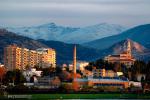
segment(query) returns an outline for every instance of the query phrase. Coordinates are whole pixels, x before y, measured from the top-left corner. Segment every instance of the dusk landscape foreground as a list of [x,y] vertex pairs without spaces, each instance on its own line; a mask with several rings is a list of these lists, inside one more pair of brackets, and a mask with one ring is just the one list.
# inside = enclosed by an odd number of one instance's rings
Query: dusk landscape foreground
[[33,100],[68,99],[144,99],[150,99],[150,21],[150,15],[149,11],[150,7],[150,1],[146,0],[94,0],[60,0],[62,1],[56,0],[13,0],[9,1],[5,0],[1,0],[0,3],[0,48],[0,100],[7,100],[11,99],[18,100],[22,99]]

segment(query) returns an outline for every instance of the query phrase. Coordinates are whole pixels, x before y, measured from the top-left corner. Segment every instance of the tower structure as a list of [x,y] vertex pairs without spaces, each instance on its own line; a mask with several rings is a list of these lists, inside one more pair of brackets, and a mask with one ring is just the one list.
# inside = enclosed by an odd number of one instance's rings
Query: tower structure
[[76,45],[74,46],[73,57],[73,72],[75,76],[76,73]]
[[130,58],[131,56],[131,40],[129,39],[127,39],[127,53]]
[[73,83],[72,83],[74,91],[78,91],[79,87],[79,85],[76,79],[77,78],[76,69],[76,45],[74,46],[73,55]]

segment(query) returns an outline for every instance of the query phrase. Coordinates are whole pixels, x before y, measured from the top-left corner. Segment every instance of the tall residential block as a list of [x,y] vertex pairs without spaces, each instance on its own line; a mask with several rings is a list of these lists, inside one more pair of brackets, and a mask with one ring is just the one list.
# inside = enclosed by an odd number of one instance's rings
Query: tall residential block
[[[42,55],[37,59],[41,60],[39,61],[43,63],[40,63],[44,65],[40,65],[44,67],[48,66],[56,67],[56,51],[54,49],[50,48],[41,48],[37,49],[38,54]],[[49,64],[50,64],[51,65],[49,65]]]
[[8,69],[9,70],[13,70],[14,68],[19,69],[21,69],[20,65],[21,67],[21,48],[20,48],[15,45],[11,45],[13,46],[9,46],[4,49],[4,64]]
[[45,48],[34,50],[30,50],[26,48],[21,48],[16,45],[10,45],[6,47],[5,46],[4,53],[4,65],[8,68],[6,69],[11,70],[18,69],[23,70],[27,67],[26,66],[34,67],[35,65],[39,65],[38,66],[43,68],[46,67],[51,67],[49,66],[55,67],[56,65],[56,53],[54,49],[49,48]]

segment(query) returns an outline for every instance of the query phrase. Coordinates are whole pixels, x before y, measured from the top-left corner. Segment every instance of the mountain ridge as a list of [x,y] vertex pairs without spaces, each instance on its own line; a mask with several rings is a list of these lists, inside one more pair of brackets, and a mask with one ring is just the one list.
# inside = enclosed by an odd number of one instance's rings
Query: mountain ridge
[[[99,50],[94,49],[85,47],[79,44],[71,44],[66,43],[58,41],[49,41],[41,40],[42,39],[38,40],[40,42],[46,45],[55,49],[57,54],[57,59],[59,59],[59,62],[57,63],[68,63],[72,62],[73,58],[73,49],[75,45],[76,45],[77,51],[77,60],[86,61],[93,61],[97,59],[101,56],[101,52],[100,54]],[[65,60],[67,61],[64,61]]]
[[16,44],[20,47],[23,47],[34,50],[35,49],[43,47],[46,47],[47,49],[47,46],[36,41],[27,37],[22,36],[14,34],[15,33],[10,32],[5,29],[0,29],[0,62],[3,62],[4,46],[5,48],[7,45]]
[[79,44],[90,41],[100,38],[110,36],[116,34],[118,34],[125,30],[126,30],[126,28],[120,25],[114,24],[110,24],[104,23],[88,26],[80,28],[78,27],[66,27],[58,25],[57,25],[54,23],[47,23],[42,25],[27,27],[20,27],[16,28],[8,27],[6,29],[17,34],[29,37],[34,39],[38,39],[51,40],[64,42],[69,43],[74,43]]
[[9,46],[7,45],[15,44],[19,46],[20,47],[29,48],[27,49],[34,50],[40,48],[52,48],[56,50],[56,54],[57,64],[68,63],[72,62],[73,58],[73,49],[74,45],[77,45],[77,59],[80,60],[87,61],[91,61],[96,59],[99,58],[100,54],[100,52],[94,49],[89,48],[82,46],[78,44],[69,44],[57,41],[50,41],[40,40],[36,40],[26,37],[18,35],[14,33],[8,31],[4,29],[0,29],[0,62],[4,63],[3,62],[4,51],[4,47]]
[[150,49],[149,49],[134,41],[130,39],[125,39],[125,40],[118,42],[114,44],[110,47],[106,49],[101,51],[103,53],[103,57],[111,54],[119,54],[123,52],[126,52],[127,48],[128,40],[130,42],[131,46],[131,52],[134,57],[138,60],[148,60],[149,57],[150,59]]
[[[77,44],[85,43],[85,42],[94,40],[99,38],[103,38],[108,36],[112,36],[113,35],[118,34],[125,30],[126,29],[121,26],[116,24],[115,24],[99,23],[101,24],[98,24],[90,26],[84,27],[80,29],[76,32],[76,31],[71,33],[73,34],[65,40],[65,42],[70,43],[79,43]],[[64,35],[63,38],[68,36],[66,35]]]
[[[145,25],[140,25],[132,28],[125,31],[120,34],[107,37],[100,39],[99,39],[89,42],[83,44],[81,44],[85,46],[94,48],[99,49],[101,50],[106,49],[113,45],[114,44],[123,40],[129,38],[134,41],[139,43],[148,48],[150,48],[150,38],[149,40],[150,34],[149,35],[150,31],[150,24],[143,24]],[[101,46],[102,45],[104,46]]]

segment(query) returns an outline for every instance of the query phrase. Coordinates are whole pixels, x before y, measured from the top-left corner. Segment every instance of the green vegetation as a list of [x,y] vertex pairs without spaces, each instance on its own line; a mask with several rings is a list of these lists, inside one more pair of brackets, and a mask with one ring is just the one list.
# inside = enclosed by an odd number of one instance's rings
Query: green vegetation
[[3,84],[5,84],[5,85],[9,83],[14,83],[15,85],[20,84],[26,82],[26,80],[22,73],[19,69],[18,69],[11,71],[7,71],[5,75],[3,80]]
[[118,98],[135,98],[133,99],[140,98],[148,98],[146,99],[150,98],[150,94],[32,94],[32,98],[35,99],[43,99],[41,98],[45,99],[43,98],[48,99],[57,99],[61,98],[64,99],[62,98],[67,99],[104,99],[102,98],[111,99],[115,98],[113,99]]
[[31,94],[31,99],[34,100],[32,99],[36,100],[40,100],[51,99],[148,99],[150,98],[150,94],[124,94],[114,93],[112,94],[108,93],[110,94],[106,93],[107,94],[103,93],[105,94]]

